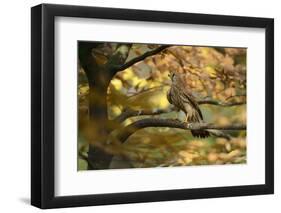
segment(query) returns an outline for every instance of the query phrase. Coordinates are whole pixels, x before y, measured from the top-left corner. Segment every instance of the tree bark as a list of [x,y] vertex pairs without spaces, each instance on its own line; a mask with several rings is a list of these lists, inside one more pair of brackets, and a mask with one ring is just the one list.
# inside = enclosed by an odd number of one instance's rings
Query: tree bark
[[[99,137],[95,138],[96,142],[105,143],[105,137],[110,133],[110,129],[107,126],[108,117],[107,108],[107,89],[110,82],[112,78],[117,71],[113,67],[122,65],[126,60],[128,56],[131,44],[122,44],[116,47],[115,51],[112,47],[106,46],[107,54],[103,56],[104,62],[102,63],[94,58],[92,52],[94,48],[96,52],[104,53],[104,47],[105,43],[80,42],[78,47],[79,55],[79,61],[85,72],[88,80],[89,86],[89,118],[97,124],[96,128],[99,128]],[[92,145],[89,145],[88,158],[88,170],[96,169],[108,169],[113,155],[106,152],[99,147]]]
[[[96,122],[100,121],[107,119],[107,106],[106,97],[107,87],[110,81],[110,77],[109,72],[100,66],[95,61],[92,56],[92,49],[97,48],[98,44],[92,43],[83,42],[79,44],[79,55],[80,63],[84,70],[86,74],[88,80],[89,88],[89,119]],[[93,145],[89,145],[88,156],[88,170],[99,169],[106,169],[109,165],[113,155],[107,153],[100,148]],[[104,135],[108,134],[107,128],[104,126],[99,128],[101,129],[100,133],[101,139],[96,138],[101,141]],[[102,122],[98,122],[102,124],[101,125],[106,123]]]

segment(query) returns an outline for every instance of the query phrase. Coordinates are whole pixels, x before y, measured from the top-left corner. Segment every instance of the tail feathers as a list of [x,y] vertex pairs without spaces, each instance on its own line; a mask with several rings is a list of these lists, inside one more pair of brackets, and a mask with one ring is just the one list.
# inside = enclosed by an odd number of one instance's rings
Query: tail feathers
[[204,130],[192,130],[191,132],[194,137],[205,138],[210,136],[210,133],[208,131]]

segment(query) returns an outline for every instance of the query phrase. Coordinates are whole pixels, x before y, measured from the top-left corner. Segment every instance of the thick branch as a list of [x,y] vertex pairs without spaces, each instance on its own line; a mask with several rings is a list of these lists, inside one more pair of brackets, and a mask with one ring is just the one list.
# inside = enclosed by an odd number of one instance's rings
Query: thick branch
[[126,63],[120,66],[114,67],[115,71],[121,71],[126,69],[130,67],[136,63],[141,61],[150,56],[151,56],[155,55],[159,53],[165,49],[171,46],[169,45],[163,45],[153,50],[145,52],[144,54],[134,58]]
[[232,106],[243,105],[247,103],[245,101],[235,102],[229,102],[231,103],[217,101],[209,99],[205,99],[207,100],[201,100],[196,103],[201,104],[209,104],[213,105],[226,106]]
[[118,140],[121,142],[125,142],[129,136],[133,134],[135,132],[141,129],[149,127],[164,127],[177,128],[187,130],[200,130],[204,129],[219,130],[246,130],[246,125],[242,124],[223,125],[219,125],[208,123],[190,123],[182,122],[178,120],[170,119],[149,118],[145,119],[139,120],[121,129],[117,136]]
[[[166,109],[152,110],[134,110],[127,108],[129,109],[125,109],[119,116],[114,119],[115,122],[120,123],[124,122],[127,119],[131,117],[145,115],[158,115],[164,113],[168,113],[172,111],[172,109],[170,108]],[[201,104],[205,104],[216,105],[225,107],[230,106],[236,106],[246,104],[246,102],[240,101],[242,102],[238,102],[226,103],[209,99],[205,99],[207,100],[201,100],[196,103]]]

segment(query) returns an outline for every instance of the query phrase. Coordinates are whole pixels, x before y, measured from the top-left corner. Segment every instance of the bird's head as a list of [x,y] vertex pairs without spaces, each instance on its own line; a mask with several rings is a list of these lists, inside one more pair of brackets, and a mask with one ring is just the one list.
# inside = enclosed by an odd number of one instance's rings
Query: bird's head
[[172,83],[176,83],[180,81],[181,79],[181,74],[180,73],[172,72],[170,73],[168,74],[170,75],[168,75],[172,82]]
[[171,80],[172,82],[175,75],[175,73],[172,72],[168,74],[168,76]]

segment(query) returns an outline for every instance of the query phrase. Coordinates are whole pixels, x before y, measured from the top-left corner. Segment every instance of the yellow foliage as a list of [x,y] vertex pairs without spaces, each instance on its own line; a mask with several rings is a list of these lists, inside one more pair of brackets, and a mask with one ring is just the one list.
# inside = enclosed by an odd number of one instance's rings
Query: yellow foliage
[[115,78],[111,80],[111,84],[115,90],[121,90],[121,89],[123,85],[122,86],[122,81],[116,78]]
[[135,75],[132,69],[130,68],[129,68],[124,71],[123,72],[122,79],[125,80],[129,80],[133,78],[134,76],[135,78]]
[[162,109],[166,108],[170,105],[167,99],[167,92],[169,88],[170,87],[160,87],[155,89],[146,91],[132,97],[128,98],[127,106],[134,109]]
[[[121,114],[124,109],[129,108],[137,110],[150,109],[155,110],[162,109],[166,109],[171,106],[167,99],[167,92],[170,87],[171,82],[168,75],[171,71],[175,72],[179,72],[185,75],[184,81],[187,88],[199,99],[209,98],[215,101],[228,103],[247,99],[233,98],[233,96],[243,93],[246,89],[246,69],[245,65],[236,66],[234,63],[234,56],[244,57],[245,50],[221,48],[228,53],[225,54],[210,47],[175,46],[170,48],[163,56],[157,55],[147,58],[143,61],[123,71],[117,73],[110,83],[107,96],[109,117],[111,119]],[[240,131],[236,134],[231,133],[232,139],[228,140],[211,136],[205,139],[198,138],[194,138],[189,131],[165,127],[161,128],[152,127],[140,130],[131,135],[124,144],[114,147],[115,151],[130,159],[135,167],[175,166],[182,165],[203,165],[214,164],[245,163],[247,146],[246,139],[246,131]],[[221,125],[227,125],[233,123],[246,123],[246,105],[229,107],[224,107],[208,105],[199,105],[203,115],[204,121]],[[79,84],[79,115],[80,120],[88,116],[88,108],[87,97],[89,92],[89,88],[85,81]],[[178,112],[174,111],[155,116],[163,119],[168,118],[185,120],[186,116],[183,112]],[[101,123],[94,123],[88,130],[93,136],[100,136],[99,126],[104,125]],[[142,44],[138,44],[138,49],[132,48],[135,54],[130,57],[143,53],[145,49]],[[144,117],[136,116],[125,120],[122,125],[127,125]],[[103,65],[107,62],[107,58],[100,56],[95,56],[97,63]],[[114,137],[117,130],[109,136]]]
[[206,73],[208,73],[211,78],[216,78],[217,74],[216,76],[216,70],[210,66],[206,66],[208,67],[204,67],[206,68],[204,69]]
[[89,86],[88,85],[84,85],[84,86],[79,87],[79,93],[80,95],[84,95],[88,94],[89,90]]

